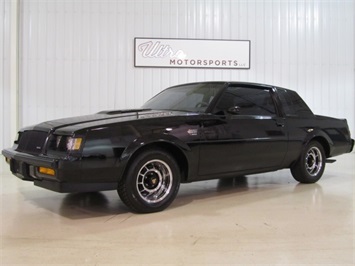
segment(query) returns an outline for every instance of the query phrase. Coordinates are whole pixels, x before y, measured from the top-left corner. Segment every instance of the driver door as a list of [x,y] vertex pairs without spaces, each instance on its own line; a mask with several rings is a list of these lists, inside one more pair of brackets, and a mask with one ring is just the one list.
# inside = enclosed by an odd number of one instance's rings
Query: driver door
[[230,86],[226,89],[217,103],[213,111],[213,120],[204,122],[201,130],[203,139],[203,143],[200,147],[200,154],[199,175],[219,174],[250,171],[273,169],[281,165],[286,153],[287,147],[287,136],[285,130],[286,126],[283,118],[278,115],[275,106],[270,90],[253,86],[247,87]]

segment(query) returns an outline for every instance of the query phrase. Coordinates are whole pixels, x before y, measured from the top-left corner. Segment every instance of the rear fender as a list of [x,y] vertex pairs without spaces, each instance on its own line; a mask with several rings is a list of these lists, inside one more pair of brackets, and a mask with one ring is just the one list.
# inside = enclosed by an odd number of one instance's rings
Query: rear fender
[[[309,142],[314,141],[318,141],[323,147],[327,158],[330,156],[332,148],[334,145],[334,144],[330,137],[323,131],[319,129],[314,129],[306,136],[303,147],[304,146],[305,147]],[[306,131],[310,131],[312,129],[309,129]]]

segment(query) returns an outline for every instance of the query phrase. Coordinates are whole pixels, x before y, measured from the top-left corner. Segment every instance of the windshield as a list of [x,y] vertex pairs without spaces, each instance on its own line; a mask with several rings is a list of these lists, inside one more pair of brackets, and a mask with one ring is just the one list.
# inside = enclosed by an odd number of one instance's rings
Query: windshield
[[188,111],[191,112],[205,112],[207,108],[220,89],[224,86],[224,83],[196,83],[194,84],[188,84],[169,88],[163,91],[151,99],[142,106],[143,109],[166,110]]

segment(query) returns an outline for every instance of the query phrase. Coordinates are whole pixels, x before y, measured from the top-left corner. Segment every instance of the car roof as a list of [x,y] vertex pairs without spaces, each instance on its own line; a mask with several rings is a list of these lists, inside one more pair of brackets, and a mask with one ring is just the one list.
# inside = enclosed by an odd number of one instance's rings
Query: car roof
[[216,84],[235,85],[242,85],[259,87],[270,88],[275,88],[289,91],[293,91],[292,90],[277,86],[268,84],[258,83],[253,82],[235,81],[202,81],[200,82],[195,82],[180,84],[169,87],[169,88],[173,88],[182,86],[186,85],[203,84]]

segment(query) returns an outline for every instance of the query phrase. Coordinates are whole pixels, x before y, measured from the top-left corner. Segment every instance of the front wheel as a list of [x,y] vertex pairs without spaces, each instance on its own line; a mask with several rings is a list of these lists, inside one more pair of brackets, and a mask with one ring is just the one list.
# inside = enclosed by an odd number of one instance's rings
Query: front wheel
[[168,153],[163,150],[148,150],[139,154],[129,166],[128,170],[118,185],[118,193],[122,201],[130,208],[134,211],[140,213],[148,213],[161,211],[170,205],[175,198],[180,186],[180,170],[174,158]]
[[291,172],[294,178],[298,181],[302,183],[315,183],[320,179],[323,174],[325,167],[325,154],[323,146],[319,142],[315,141],[311,141],[306,147],[302,153],[299,159],[295,164],[295,165],[291,167]]

